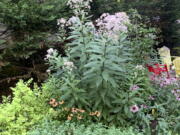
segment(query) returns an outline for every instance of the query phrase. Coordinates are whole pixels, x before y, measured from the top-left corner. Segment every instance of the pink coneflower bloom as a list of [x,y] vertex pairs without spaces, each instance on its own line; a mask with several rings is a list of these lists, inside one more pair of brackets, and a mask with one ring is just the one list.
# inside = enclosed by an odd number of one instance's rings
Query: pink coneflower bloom
[[139,111],[139,107],[136,105],[134,105],[130,107],[130,111],[134,113],[138,112]]
[[135,91],[133,90],[138,90],[139,88],[140,87],[136,85],[132,85],[130,88],[130,90]]

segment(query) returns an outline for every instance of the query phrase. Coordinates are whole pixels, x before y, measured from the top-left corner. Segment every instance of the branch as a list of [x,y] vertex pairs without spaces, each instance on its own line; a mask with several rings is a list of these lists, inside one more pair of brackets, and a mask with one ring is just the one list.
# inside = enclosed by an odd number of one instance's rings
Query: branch
[[12,81],[20,79],[24,78],[22,79],[26,79],[31,77],[31,72],[28,73],[28,74],[20,76],[10,77],[0,80],[0,83],[6,82],[9,83]]

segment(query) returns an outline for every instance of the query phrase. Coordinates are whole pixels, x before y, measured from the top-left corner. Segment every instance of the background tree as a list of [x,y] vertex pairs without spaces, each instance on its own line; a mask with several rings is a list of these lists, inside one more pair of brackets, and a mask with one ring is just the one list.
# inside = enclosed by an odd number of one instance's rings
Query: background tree
[[180,23],[176,20],[180,19],[180,1],[178,0],[150,0],[152,1],[146,0],[114,0],[110,1],[106,0],[95,0],[93,4],[92,9],[94,14],[99,15],[105,12],[113,13],[119,11],[129,11],[129,9],[137,9],[138,11],[143,17],[146,22],[148,22],[147,17],[150,19],[150,23],[161,30],[161,35],[159,38],[159,43],[160,41],[159,47],[163,46],[167,46],[172,49],[172,54],[175,55],[180,55],[180,51],[177,49],[180,48]]
[[[1,0],[0,3],[0,83],[3,88],[0,87],[1,90],[5,88],[4,82],[10,82],[17,79],[22,78],[36,77],[39,81],[44,78],[44,73],[45,69],[43,64],[44,60],[45,50],[50,46],[54,45],[53,39],[57,39],[55,34],[58,30],[57,25],[57,19],[64,17],[69,17],[70,11],[66,5],[67,0],[8,0]],[[56,47],[60,47],[57,44]]]

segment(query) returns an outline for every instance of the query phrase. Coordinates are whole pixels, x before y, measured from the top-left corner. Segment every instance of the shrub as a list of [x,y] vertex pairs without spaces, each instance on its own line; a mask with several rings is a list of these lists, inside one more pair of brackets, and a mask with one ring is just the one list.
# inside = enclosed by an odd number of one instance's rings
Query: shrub
[[126,129],[122,129],[113,127],[107,127],[101,124],[91,124],[87,126],[83,125],[81,125],[73,123],[66,122],[64,123],[60,123],[53,121],[45,121],[43,124],[37,127],[30,131],[28,135],[65,135],[69,134],[74,135],[83,135],[81,134],[88,135],[103,135],[101,134],[108,135],[141,135],[141,133],[139,133],[131,127]]
[[21,79],[17,84],[15,88],[12,88],[13,92],[13,97],[12,102],[5,100],[7,101],[4,100],[3,104],[0,104],[0,129],[1,135],[25,135],[28,130],[34,125],[38,123],[42,119],[47,116],[46,114],[50,113],[50,109],[47,105],[45,98],[42,95],[40,89],[35,85],[33,89],[29,88],[31,81],[31,80],[27,82],[23,82]]

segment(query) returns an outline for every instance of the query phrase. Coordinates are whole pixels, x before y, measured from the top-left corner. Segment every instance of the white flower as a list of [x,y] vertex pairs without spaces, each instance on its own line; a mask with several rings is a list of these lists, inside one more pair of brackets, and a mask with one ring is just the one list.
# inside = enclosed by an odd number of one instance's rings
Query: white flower
[[52,71],[48,69],[47,68],[46,72],[49,73]]
[[67,25],[71,25],[76,23],[79,19],[78,17],[74,16],[73,16],[67,21]]
[[57,20],[57,25],[64,24],[66,23],[66,20],[63,18]]
[[141,65],[137,65],[135,68],[139,70],[144,70],[145,68]]
[[45,58],[43,59],[47,60],[51,57],[54,52],[56,52],[56,50],[52,48],[51,48],[47,50],[47,54]]
[[68,66],[71,67],[69,66],[73,67],[74,66],[73,62],[67,61],[65,62],[64,63],[65,66]]
[[48,54],[52,54],[54,51],[54,49],[52,48],[48,49],[47,52]]
[[48,59],[52,56],[50,54],[47,54],[45,59]]
[[64,68],[71,70],[75,67],[73,62],[69,61],[64,61]]
[[72,9],[73,9],[73,11],[76,15],[80,15],[82,11],[86,11],[84,10],[92,8],[90,6],[90,2],[91,4],[92,0],[69,0],[67,3],[68,6]]
[[176,23],[180,24],[180,19],[179,19],[175,21],[178,22]]

